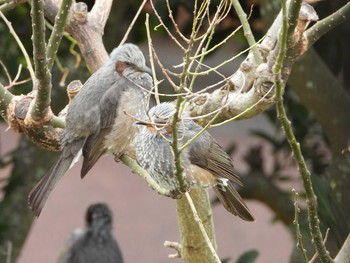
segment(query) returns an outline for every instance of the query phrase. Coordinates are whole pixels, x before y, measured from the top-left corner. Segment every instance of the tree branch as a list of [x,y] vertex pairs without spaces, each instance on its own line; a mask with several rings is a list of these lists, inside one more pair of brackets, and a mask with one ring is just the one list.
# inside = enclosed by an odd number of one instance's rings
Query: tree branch
[[282,5],[282,13],[283,21],[279,41],[279,50],[275,64],[273,67],[273,71],[275,78],[275,87],[276,107],[278,115],[288,141],[292,149],[295,160],[296,160],[303,183],[306,194],[307,200],[308,214],[309,226],[312,238],[314,241],[314,245],[322,262],[334,262],[329,255],[323,242],[322,234],[320,230],[319,221],[317,213],[317,198],[314,192],[311,181],[311,174],[307,167],[299,145],[294,135],[289,119],[287,118],[283,103],[283,90],[285,84],[282,79],[282,67],[284,63],[284,59],[286,55],[286,51],[288,35],[287,9],[284,1],[281,1]]
[[151,188],[156,191],[160,194],[166,196],[171,196],[170,191],[167,190],[160,187],[158,183],[141,167],[140,167],[136,161],[127,155],[123,154],[120,158],[121,161],[127,166],[135,173],[146,181]]
[[34,88],[37,92],[33,107],[30,112],[30,116],[27,117],[36,121],[41,120],[49,111],[51,100],[51,75],[48,67],[48,63],[46,55],[45,28],[44,8],[45,4],[44,0],[33,0],[31,10],[33,36],[32,34],[33,44],[33,53],[35,69],[35,73]]
[[[181,241],[181,255],[184,263],[192,263],[196,262],[207,263],[216,262],[213,257],[213,255],[206,242],[202,237],[202,234],[197,223],[193,218],[193,215],[189,204],[186,198],[176,199],[177,216]],[[193,189],[190,194],[196,208],[199,216],[202,220],[206,232],[215,250],[217,249],[214,226],[212,219],[212,212],[207,191],[202,189]]]
[[[112,4],[112,0],[97,0],[89,13],[88,8],[84,2],[73,3],[66,28],[66,30],[76,39],[83,57],[87,64],[91,72],[96,71],[108,59],[108,55],[103,44],[102,38],[105,25],[111,9]],[[57,15],[61,0],[47,0],[45,10],[46,17],[51,21],[54,21],[56,15]]]
[[50,39],[49,39],[47,48],[46,53],[48,61],[48,68],[50,71],[54,63],[54,59],[56,55],[59,46],[65,29],[69,12],[72,2],[72,0],[63,0],[61,4],[60,8],[56,17],[55,16],[55,21],[53,29],[51,33]]
[[319,21],[304,33],[307,40],[306,50],[307,49],[308,49],[321,37],[329,31],[333,29],[340,24],[344,22],[349,18],[350,14],[350,2],[349,2],[332,14],[325,18]]
[[261,54],[256,45],[256,42],[247,19],[247,16],[244,11],[238,0],[232,0],[232,3],[238,15],[240,21],[243,27],[244,34],[248,42],[249,46],[251,46],[255,61],[257,64],[261,64],[263,62]]
[[304,247],[302,236],[300,229],[299,218],[299,213],[300,211],[298,203],[298,191],[297,193],[295,189],[291,189],[294,194],[294,202],[295,212],[293,224],[295,225],[295,231],[297,243],[297,247],[299,248],[303,261],[303,263],[308,263],[309,261],[307,257],[306,250]]
[[9,29],[10,32],[13,36],[22,52],[27,64],[27,67],[29,71],[32,80],[34,83],[35,77],[35,75],[34,70],[32,66],[30,58],[26,50],[12,26],[10,20],[9,22],[0,10],[0,15]]

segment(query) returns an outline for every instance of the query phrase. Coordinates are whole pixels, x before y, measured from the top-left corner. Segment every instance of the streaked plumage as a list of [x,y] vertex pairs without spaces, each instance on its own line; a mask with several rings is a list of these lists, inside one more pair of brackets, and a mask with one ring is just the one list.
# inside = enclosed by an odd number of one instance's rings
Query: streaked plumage
[[[191,187],[212,187],[221,202],[229,212],[240,217],[245,220],[250,221],[255,221],[253,216],[233,185],[234,184],[242,185],[234,170],[231,158],[227,154],[208,132],[206,130],[186,148],[181,153],[181,164],[184,169],[184,174],[187,181]],[[181,194],[179,188],[178,182],[175,176],[175,167],[173,153],[171,148],[172,134],[170,126],[175,107],[173,103],[162,103],[152,108],[151,108],[148,114],[150,119],[140,125],[140,129],[134,141],[137,159],[140,164],[153,178],[160,186],[170,191],[174,192],[174,196]],[[178,125],[178,131],[179,145],[181,146],[194,137],[202,128],[187,116],[187,112],[183,112],[182,117]],[[154,123],[154,127],[146,123],[146,122]]]

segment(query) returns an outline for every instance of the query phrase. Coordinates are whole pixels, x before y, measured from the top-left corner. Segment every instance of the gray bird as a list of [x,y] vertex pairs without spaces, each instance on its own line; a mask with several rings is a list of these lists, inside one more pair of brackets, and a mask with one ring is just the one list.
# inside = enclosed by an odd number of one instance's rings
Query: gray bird
[[60,263],[123,263],[123,259],[122,254],[118,245],[111,232],[112,228],[112,214],[107,205],[100,203],[89,206],[86,215],[86,228],[77,230],[74,232],[66,244],[64,249],[58,261]]
[[108,152],[112,153],[118,157],[133,140],[136,132],[136,127],[133,118],[125,114],[125,110],[131,116],[139,117],[145,114],[149,97],[147,90],[151,89],[153,84],[149,69],[145,63],[145,59],[141,51],[135,44],[125,44],[113,50],[107,63],[91,75],[69,105],[66,117],[66,127],[63,132],[61,142],[63,150],[58,160],[43,178],[32,190],[29,195],[29,205],[38,217],[49,195],[59,180],[73,164],[77,162],[81,155],[81,149],[84,158],[81,173],[82,179],[104,153]]
[[[255,221],[253,216],[235,188],[234,183],[242,185],[239,178],[235,173],[231,158],[228,155],[206,130],[187,147],[180,153],[180,161],[186,181],[190,187],[212,187],[218,198],[225,208],[231,213],[247,221]],[[138,162],[162,188],[171,191],[171,196],[176,198],[182,195],[180,190],[178,181],[175,175],[176,170],[174,160],[174,155],[171,146],[173,136],[171,127],[172,117],[176,106],[172,103],[162,103],[151,108],[148,114],[149,121],[136,122],[141,125],[138,133],[135,138],[134,143]],[[179,146],[183,145],[189,140],[193,138],[203,128],[189,118],[188,114],[184,111],[178,125],[178,140]]]

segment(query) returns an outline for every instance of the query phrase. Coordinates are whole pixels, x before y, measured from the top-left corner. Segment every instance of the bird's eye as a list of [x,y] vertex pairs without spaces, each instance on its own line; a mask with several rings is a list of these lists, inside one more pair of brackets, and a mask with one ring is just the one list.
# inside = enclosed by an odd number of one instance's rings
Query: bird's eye
[[119,74],[123,74],[123,73],[125,69],[125,68],[129,67],[133,67],[134,65],[132,63],[123,61],[117,61],[115,64],[115,69]]
[[130,67],[134,66],[134,64],[130,62],[124,62],[126,66]]

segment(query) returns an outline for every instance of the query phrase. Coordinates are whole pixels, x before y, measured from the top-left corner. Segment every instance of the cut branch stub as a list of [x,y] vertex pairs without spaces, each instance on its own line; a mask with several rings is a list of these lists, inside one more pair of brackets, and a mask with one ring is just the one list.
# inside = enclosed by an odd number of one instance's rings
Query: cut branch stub
[[87,22],[88,11],[88,7],[87,7],[86,3],[82,2],[79,2],[73,5],[73,16],[76,21],[80,24],[83,24]]
[[45,123],[48,123],[52,116],[51,111],[40,120],[40,122],[33,120],[28,113],[33,105],[34,103],[34,97],[31,93],[27,95],[15,96],[12,100],[7,109],[7,118],[9,126],[16,132],[21,133],[29,137],[29,139],[42,148],[52,151],[57,151],[61,150],[60,141],[60,135],[63,129],[54,128],[49,125],[45,125]]

